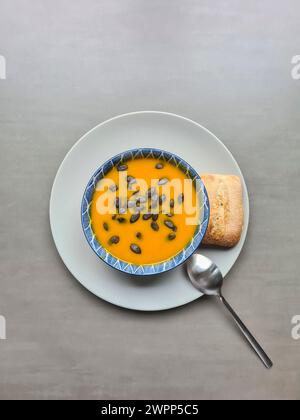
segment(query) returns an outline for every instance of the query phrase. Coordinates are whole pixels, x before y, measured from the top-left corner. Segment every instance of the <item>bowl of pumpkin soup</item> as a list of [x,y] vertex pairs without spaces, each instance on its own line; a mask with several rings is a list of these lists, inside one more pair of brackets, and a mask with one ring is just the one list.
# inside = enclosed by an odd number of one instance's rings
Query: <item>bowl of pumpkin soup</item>
[[116,155],[99,167],[90,179],[84,192],[81,209],[81,218],[83,231],[89,245],[100,259],[112,267],[123,272],[136,275],[153,275],[168,271],[183,263],[199,247],[207,229],[209,216],[209,203],[207,193],[199,175],[188,163],[173,153],[153,148],[142,148],[127,151]]

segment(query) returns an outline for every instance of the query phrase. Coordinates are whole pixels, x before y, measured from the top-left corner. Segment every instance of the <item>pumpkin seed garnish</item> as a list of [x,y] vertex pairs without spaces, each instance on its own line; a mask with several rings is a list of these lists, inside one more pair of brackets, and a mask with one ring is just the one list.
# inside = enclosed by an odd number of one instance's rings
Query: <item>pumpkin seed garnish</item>
[[159,225],[157,224],[158,223],[153,221],[151,224],[151,228],[155,231],[158,231],[159,229]]
[[156,191],[155,187],[150,187],[147,192],[147,194],[149,198],[153,196],[155,193],[156,195]]
[[157,169],[163,169],[164,168],[164,164],[161,162],[160,162],[156,164],[155,167]]
[[136,203],[136,201],[134,200],[129,200],[127,204],[128,209],[129,208],[131,208],[135,207]]
[[135,223],[140,217],[140,213],[136,213],[136,214],[131,215],[130,219],[130,223]]
[[162,205],[164,203],[166,199],[166,196],[167,195],[163,194],[159,196],[159,204]]
[[126,171],[128,169],[128,165],[126,164],[120,164],[117,166],[117,170],[120,171]]
[[165,226],[166,226],[170,229],[174,231],[174,232],[177,231],[177,228],[174,223],[170,220],[165,220],[164,222]]
[[181,204],[184,202],[184,193],[181,193],[178,197],[178,203]]
[[174,233],[170,233],[167,238],[169,239],[167,240],[174,240],[176,238],[176,234]]
[[136,181],[136,180],[133,176],[129,175],[127,177],[127,182],[130,183],[135,183]]
[[153,209],[158,207],[159,199],[158,195],[156,194],[154,194],[151,198],[151,202],[150,207]]
[[145,213],[145,215],[144,213],[142,217],[143,219],[144,220],[149,220],[152,216],[152,214],[150,213]]
[[114,184],[109,187],[110,191],[115,192],[118,190],[118,186],[115,184]]
[[167,184],[169,182],[168,178],[164,177],[165,178],[161,178],[158,182],[158,185],[161,185],[159,186]]
[[133,243],[133,244],[130,245],[130,247],[131,251],[135,253],[136,254],[140,254],[142,253],[141,249],[138,245]]
[[111,244],[115,244],[119,243],[120,240],[119,236],[115,235],[113,236],[109,239],[109,243]]

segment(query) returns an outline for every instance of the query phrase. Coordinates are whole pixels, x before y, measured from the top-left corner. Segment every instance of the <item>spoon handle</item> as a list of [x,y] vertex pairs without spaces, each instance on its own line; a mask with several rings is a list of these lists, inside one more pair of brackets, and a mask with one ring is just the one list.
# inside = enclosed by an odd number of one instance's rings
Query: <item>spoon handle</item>
[[254,337],[235,312],[223,296],[219,296],[221,301],[233,317],[238,326],[250,344],[261,360],[266,367],[266,368],[270,369],[273,365],[273,363],[262,348]]

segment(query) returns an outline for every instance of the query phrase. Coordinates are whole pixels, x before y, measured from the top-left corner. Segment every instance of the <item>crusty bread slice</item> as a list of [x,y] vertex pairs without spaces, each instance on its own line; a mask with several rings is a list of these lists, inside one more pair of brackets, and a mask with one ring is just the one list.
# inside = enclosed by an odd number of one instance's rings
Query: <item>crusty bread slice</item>
[[225,247],[232,247],[238,243],[240,239],[242,230],[244,217],[243,210],[242,187],[241,181],[238,176],[232,175],[208,174],[201,174],[201,178],[207,190],[210,204],[210,218],[208,228],[205,236],[203,240],[203,244],[220,246]]

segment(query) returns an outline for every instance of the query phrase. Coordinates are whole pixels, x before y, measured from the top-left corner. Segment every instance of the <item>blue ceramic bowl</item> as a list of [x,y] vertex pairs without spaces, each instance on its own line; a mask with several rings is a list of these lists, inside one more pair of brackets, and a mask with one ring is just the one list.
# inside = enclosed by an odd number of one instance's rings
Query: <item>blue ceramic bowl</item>
[[[186,162],[175,154],[158,149],[148,148],[141,148],[127,151],[115,156],[101,166],[93,175],[88,183],[83,196],[81,210],[81,217],[83,232],[90,246],[97,255],[106,263],[117,270],[134,275],[150,275],[159,274],[170,270],[185,262],[198,248],[205,234],[208,225],[209,217],[209,202],[207,193],[205,187],[196,171]],[[199,198],[199,202],[203,203],[200,215],[199,225],[196,227],[194,236],[188,244],[178,254],[167,260],[159,263],[153,264],[137,265],[123,261],[115,257],[106,250],[97,240],[91,226],[90,209],[90,205],[97,182],[106,176],[111,169],[122,162],[143,157],[152,157],[167,161],[179,167],[185,173],[187,177],[193,180],[199,180],[196,185]]]

